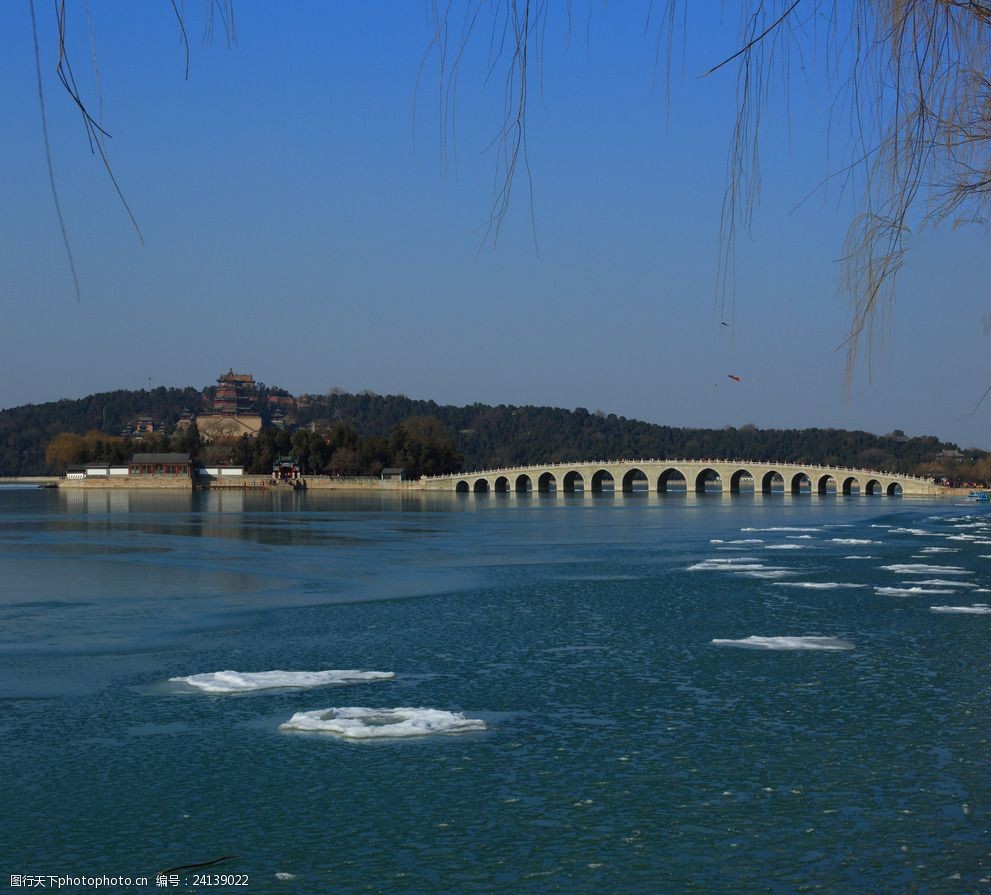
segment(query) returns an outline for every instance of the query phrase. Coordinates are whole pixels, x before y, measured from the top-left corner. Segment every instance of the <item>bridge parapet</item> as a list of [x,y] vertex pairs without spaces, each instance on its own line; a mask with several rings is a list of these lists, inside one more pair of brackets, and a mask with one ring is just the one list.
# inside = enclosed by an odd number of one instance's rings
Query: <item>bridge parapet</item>
[[706,458],[648,459],[589,460],[477,470],[452,475],[425,477],[421,480],[426,490],[489,491],[598,491],[610,489],[664,491],[680,488],[701,492],[715,488],[733,491],[750,490],[741,486],[752,482],[754,490],[769,493],[782,488],[796,494],[809,492],[821,494],[842,493],[935,495],[942,491],[932,479],[884,471],[852,467],[797,463],[793,461],[762,461]]

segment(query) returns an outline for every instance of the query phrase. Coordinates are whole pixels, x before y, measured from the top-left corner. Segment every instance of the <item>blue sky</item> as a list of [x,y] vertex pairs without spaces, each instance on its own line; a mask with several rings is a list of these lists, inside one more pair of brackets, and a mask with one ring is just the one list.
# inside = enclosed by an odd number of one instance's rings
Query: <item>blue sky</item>
[[[8,2],[0,10],[0,67],[6,110],[0,231],[5,319],[0,378],[0,408],[147,384],[203,387],[230,366],[295,393],[369,389],[450,403],[473,402],[581,406],[671,425],[901,429],[988,448],[989,405],[967,415],[991,380],[983,322],[991,273],[986,230],[926,231],[915,234],[888,336],[846,389],[842,348],[851,313],[839,265],[850,200],[834,191],[798,204],[838,163],[825,128],[833,87],[812,77],[769,106],[762,141],[763,195],[749,234],[740,236],[734,303],[721,315],[715,293],[719,218],[735,104],[734,72],[697,77],[736,47],[736,22],[720,22],[717,3],[693,4],[666,104],[663,72],[655,73],[656,26],[645,27],[645,4],[589,4],[568,30],[564,19],[549,19],[540,74],[531,84],[528,139],[539,255],[534,248],[526,183],[519,178],[497,245],[483,241],[497,163],[490,145],[502,121],[502,75],[485,79],[488,32],[484,27],[465,55],[453,118],[456,141],[441,139],[436,55],[429,55],[415,90],[432,31],[420,2],[236,2],[238,43],[201,45],[202,5],[186,3],[192,47],[188,82],[171,4],[89,1],[113,168],[146,238],[140,245],[57,79],[51,6],[36,1],[55,171],[83,294],[76,302],[48,186],[40,128],[28,5]],[[84,6],[70,2],[69,47],[75,73],[93,109],[98,107]]]

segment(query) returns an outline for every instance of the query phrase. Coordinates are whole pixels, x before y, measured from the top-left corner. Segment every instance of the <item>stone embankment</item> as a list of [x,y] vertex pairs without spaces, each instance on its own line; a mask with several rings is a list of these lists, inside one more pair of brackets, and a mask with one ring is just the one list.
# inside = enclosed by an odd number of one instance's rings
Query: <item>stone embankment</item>
[[409,482],[368,477],[306,476],[298,480],[274,482],[270,476],[265,475],[215,476],[198,476],[195,481],[191,478],[180,476],[105,477],[81,479],[40,478],[36,479],[8,479],[10,484],[57,484],[59,488],[93,490],[258,490],[286,491],[290,490],[404,492],[423,490],[423,482],[419,480]]

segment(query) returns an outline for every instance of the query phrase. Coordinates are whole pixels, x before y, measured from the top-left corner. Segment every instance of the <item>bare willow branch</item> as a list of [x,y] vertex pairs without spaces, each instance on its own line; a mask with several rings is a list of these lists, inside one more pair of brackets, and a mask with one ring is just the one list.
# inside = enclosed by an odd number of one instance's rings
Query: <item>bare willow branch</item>
[[[85,133],[92,153],[98,155],[119,199],[133,226],[139,240],[143,244],[144,240],[140,227],[111,166],[105,142],[111,136],[103,124],[103,95],[97,58],[94,30],[88,0],[82,0],[86,18],[92,65],[99,105],[98,120],[91,114],[76,79],[69,56],[69,30],[66,0],[53,0],[57,46],[56,75],[81,116]],[[45,104],[37,20],[34,0],[29,0],[43,140],[50,184],[61,234],[73,280],[77,301],[81,298],[78,276],[59,199],[54,170]],[[236,41],[236,36],[233,0],[203,0],[206,7],[206,41],[212,37],[214,16],[219,17],[229,45]],[[182,0],[169,0],[179,25],[182,43],[185,50],[185,72],[188,79],[189,65],[189,44],[185,24]]]
[[[532,237],[539,253],[534,196],[534,181],[527,143],[527,114],[533,77],[539,77],[548,16],[548,0],[466,0],[463,20],[459,28],[453,19],[453,1],[432,0],[430,7],[433,36],[424,58],[436,50],[438,58],[438,119],[441,167],[447,170],[449,155],[457,163],[457,138],[455,126],[459,77],[469,44],[488,14],[490,25],[485,79],[486,83],[503,70],[503,114],[501,122],[487,148],[496,158],[489,217],[483,228],[482,246],[489,241],[496,243],[510,205],[517,173],[523,170],[527,186]],[[567,8],[570,23],[570,1]]]
[[743,49],[711,68],[710,73],[733,61],[738,73],[738,108],[731,148],[721,230],[720,295],[732,297],[736,227],[749,224],[760,186],[758,130],[761,110],[768,104],[770,78],[789,84],[788,59],[825,28],[829,53],[821,65],[837,89],[838,100],[847,111],[848,159],[819,185],[839,177],[858,205],[844,246],[845,283],[853,302],[849,335],[845,341],[848,378],[865,348],[869,368],[870,350],[883,336],[910,245],[910,234],[926,226],[985,224],[991,216],[991,4],[988,0],[807,0],[800,9],[797,0],[750,0],[744,6]]
[[81,292],[73,256],[58,195],[51,150],[44,99],[44,93],[34,0],[29,0],[29,5],[36,70],[36,74],[43,141],[51,191],[62,238],[74,286],[77,303],[81,301]]

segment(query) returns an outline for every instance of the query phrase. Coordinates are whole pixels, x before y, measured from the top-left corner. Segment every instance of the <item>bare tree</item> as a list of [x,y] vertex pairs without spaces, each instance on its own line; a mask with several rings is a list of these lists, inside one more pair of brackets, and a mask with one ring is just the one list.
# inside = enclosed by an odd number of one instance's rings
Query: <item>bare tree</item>
[[[986,224],[991,200],[991,0],[741,0],[737,51],[700,72],[708,78],[734,70],[737,81],[737,111],[729,143],[727,182],[721,219],[721,247],[717,291],[722,304],[732,292],[737,227],[748,227],[760,193],[760,129],[765,110],[772,101],[786,101],[798,71],[818,66],[835,91],[829,129],[843,140],[843,161],[820,185],[835,182],[851,193],[856,207],[843,250],[846,285],[854,302],[846,347],[849,374],[857,360],[859,347],[871,348],[894,298],[910,231],[927,225]],[[493,140],[499,151],[488,233],[496,238],[519,170],[525,170],[532,198],[532,181],[526,143],[527,103],[531,82],[538,78],[549,9],[547,0],[466,1],[458,5],[434,1],[431,5],[441,88],[442,137],[450,136],[460,64],[474,38],[488,40],[489,74],[504,83],[504,115]],[[643,11],[647,31],[656,36],[659,55],[669,78],[677,31],[692,27],[690,0],[648,0]],[[567,2],[567,28],[577,27]]]
[[[854,303],[847,346],[848,373],[857,361],[859,348],[872,346],[896,293],[911,230],[927,225],[986,224],[991,196],[991,0],[740,0],[739,7],[725,2],[723,12],[739,8],[739,50],[698,73],[712,78],[733,70],[737,80],[737,110],[729,142],[727,182],[721,219],[722,248],[717,285],[720,303],[731,293],[737,228],[749,226],[760,192],[760,124],[770,101],[786,100],[798,70],[819,66],[835,90],[829,127],[842,139],[844,158],[822,185],[835,182],[852,195],[856,207],[844,248],[846,283]],[[543,66],[543,47],[550,20],[551,0],[426,0],[432,35],[423,62],[437,64],[441,153],[456,155],[455,126],[459,77],[468,54],[483,54],[487,79],[501,83],[504,112],[492,135],[496,158],[487,237],[497,241],[518,175],[523,174],[533,220],[533,178],[527,148],[527,105]],[[102,110],[95,116],[79,92],[66,51],[66,0],[55,0],[59,78],[80,111],[90,142],[123,199],[107,158]],[[692,26],[690,0],[645,0],[640,13],[657,44],[658,62],[670,74],[677,33]],[[209,42],[218,19],[229,42],[235,39],[234,0],[204,0],[204,40]],[[72,262],[51,165],[35,25],[39,99],[53,194],[67,252]],[[590,9],[564,1],[568,33],[590,27]],[[182,0],[169,0],[176,17],[188,67],[189,39]],[[85,1],[97,85],[95,42]],[[34,0],[28,0],[34,25]]]
[[[82,11],[85,15],[98,108],[96,116],[91,111],[92,104],[85,99],[74,72],[68,48],[70,29],[79,22],[70,16],[66,0],[53,0],[53,28],[56,36],[57,56],[55,71],[62,86],[79,112],[92,154],[99,157],[104,169],[132,224],[139,241],[144,241],[137,219],[128,204],[110,162],[107,141],[112,136],[104,126],[103,99],[93,23],[88,0],[82,0]],[[49,136],[39,35],[38,17],[34,0],[28,0],[30,16],[42,137],[53,202],[77,300],[82,296],[71,245],[60,202]],[[204,0],[203,43],[208,44],[213,40],[216,20],[220,22],[228,44],[236,42],[236,33],[233,0]],[[175,16],[185,57],[185,77],[189,77],[189,42],[184,0],[168,0]]]

